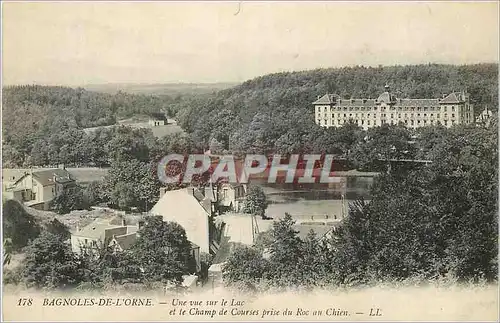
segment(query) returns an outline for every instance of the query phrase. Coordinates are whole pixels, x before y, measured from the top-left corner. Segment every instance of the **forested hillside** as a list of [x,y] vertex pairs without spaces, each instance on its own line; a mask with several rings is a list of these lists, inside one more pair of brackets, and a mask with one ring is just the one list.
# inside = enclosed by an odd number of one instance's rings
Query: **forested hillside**
[[345,98],[375,98],[384,90],[384,85],[389,84],[396,96],[403,98],[436,98],[445,93],[466,89],[469,93],[478,113],[486,106],[496,111],[498,107],[498,64],[483,64],[460,66],[431,64],[427,65],[381,67],[376,68],[366,67],[323,69],[300,72],[271,74],[248,81],[239,86],[219,92],[208,100],[197,100],[193,98],[182,102],[186,105],[179,110],[178,117],[181,125],[189,132],[193,132],[195,141],[208,145],[213,138],[232,150],[255,150],[280,149],[274,145],[281,142],[311,145],[304,138],[314,126],[312,102],[320,95],[327,93],[336,93]]
[[461,66],[433,65],[337,68],[288,73],[271,74],[250,80],[238,86],[217,92],[168,96],[130,94],[122,92],[114,94],[93,92],[78,88],[27,85],[6,87],[3,91],[3,127],[4,161],[14,167],[29,163],[36,165],[64,162],[86,164],[88,160],[108,158],[108,154],[89,156],[83,159],[77,156],[84,150],[103,149],[105,145],[96,141],[99,136],[87,136],[81,132],[82,128],[114,124],[120,119],[162,111],[177,118],[181,126],[187,131],[194,146],[201,149],[213,148],[235,152],[325,152],[345,154],[352,146],[356,129],[349,126],[342,129],[322,129],[314,124],[312,102],[320,95],[327,93],[336,93],[346,98],[377,97],[383,90],[385,84],[389,84],[398,97],[425,98],[439,97],[444,93],[467,89],[478,113],[486,106],[494,111],[498,110],[498,64],[482,64]]

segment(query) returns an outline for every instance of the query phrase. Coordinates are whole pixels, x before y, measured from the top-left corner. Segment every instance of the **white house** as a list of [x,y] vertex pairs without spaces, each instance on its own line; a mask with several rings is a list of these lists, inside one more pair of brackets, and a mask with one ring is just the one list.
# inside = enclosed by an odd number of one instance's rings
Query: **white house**
[[215,226],[211,220],[213,206],[210,198],[203,194],[196,188],[191,187],[176,190],[164,191],[159,200],[150,212],[151,215],[162,216],[163,221],[176,222],[184,228],[189,241],[199,246],[201,252],[214,253],[218,247],[218,243],[215,238],[217,236]]
[[49,203],[51,201],[63,190],[70,189],[76,185],[76,181],[71,176],[67,170],[63,169],[48,169],[50,170],[30,171],[19,177],[10,187],[6,188],[5,195],[10,198],[15,199],[35,208],[48,209]]

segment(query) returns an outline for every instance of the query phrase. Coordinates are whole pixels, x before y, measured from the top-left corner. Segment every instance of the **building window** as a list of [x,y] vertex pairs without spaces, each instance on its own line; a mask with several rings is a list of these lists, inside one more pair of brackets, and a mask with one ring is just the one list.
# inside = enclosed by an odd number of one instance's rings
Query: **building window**
[[453,119],[455,116],[455,114],[453,112],[451,116],[452,116]]
[[367,125],[370,125],[371,123],[369,119],[367,122]]
[[413,124],[414,126],[414,120],[410,120],[412,126]]
[[453,105],[451,108],[452,113],[453,112],[455,111],[455,107]]

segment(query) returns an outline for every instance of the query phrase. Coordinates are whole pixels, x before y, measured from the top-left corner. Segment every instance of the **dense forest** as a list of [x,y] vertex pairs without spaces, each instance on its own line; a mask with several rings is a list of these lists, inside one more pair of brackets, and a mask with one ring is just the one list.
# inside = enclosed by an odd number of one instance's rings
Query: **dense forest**
[[[375,97],[379,95],[385,84],[389,84],[398,97],[427,98],[439,97],[444,93],[466,89],[475,105],[476,114],[486,107],[498,111],[498,64],[483,64],[459,66],[430,64],[411,66],[337,68],[288,73],[271,74],[253,79],[235,87],[211,93],[186,93],[173,96],[118,93],[113,94],[93,92],[78,88],[27,85],[6,87],[3,91],[3,126],[4,164],[14,166],[43,165],[33,160],[40,150],[50,149],[69,155],[61,148],[72,150],[79,145],[70,138],[97,144],[99,136],[88,137],[80,131],[84,128],[116,124],[118,120],[138,115],[146,115],[161,111],[176,118],[197,148],[202,150],[214,147],[221,151],[240,152],[257,152],[326,151],[323,146],[324,138],[318,143],[320,137],[330,137],[329,132],[335,131],[322,129],[314,124],[311,102],[319,95],[327,93],[336,93],[344,97]],[[40,159],[49,164],[57,164],[59,156],[51,160]],[[75,163],[80,159],[76,157],[69,163]],[[88,161],[82,160],[79,164],[86,165]],[[99,146],[95,149],[102,149],[101,140]],[[344,138],[346,133],[337,135]]]

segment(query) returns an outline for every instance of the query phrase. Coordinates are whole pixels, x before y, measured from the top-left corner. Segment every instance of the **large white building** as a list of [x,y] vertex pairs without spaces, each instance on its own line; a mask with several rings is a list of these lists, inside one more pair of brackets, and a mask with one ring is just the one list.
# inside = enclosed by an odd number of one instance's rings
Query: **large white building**
[[379,95],[378,99],[343,99],[334,94],[326,94],[312,103],[315,108],[315,123],[323,127],[339,127],[350,121],[355,123],[364,129],[380,126],[384,124],[396,124],[403,123],[406,127],[411,128],[440,124],[450,127],[456,124],[465,124],[474,123],[473,105],[469,102],[469,95],[464,91],[451,93],[439,99],[406,99],[396,98],[390,91],[389,86],[385,86],[385,92]]

